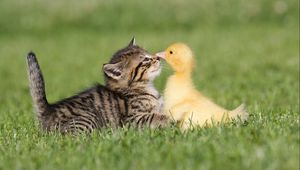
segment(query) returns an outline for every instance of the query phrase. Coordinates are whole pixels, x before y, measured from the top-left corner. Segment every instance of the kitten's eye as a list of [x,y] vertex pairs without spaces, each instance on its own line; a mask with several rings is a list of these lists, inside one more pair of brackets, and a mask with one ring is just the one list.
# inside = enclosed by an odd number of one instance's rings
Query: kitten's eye
[[173,54],[173,51],[168,52],[171,54]]

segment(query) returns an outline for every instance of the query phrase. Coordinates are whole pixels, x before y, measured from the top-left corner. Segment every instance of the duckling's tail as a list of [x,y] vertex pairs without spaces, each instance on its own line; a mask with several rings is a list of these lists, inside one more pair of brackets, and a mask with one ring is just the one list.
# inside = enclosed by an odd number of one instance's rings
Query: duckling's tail
[[247,120],[249,115],[247,111],[246,110],[246,105],[244,104],[242,104],[235,109],[229,112],[229,115],[231,119],[239,119],[244,122],[245,121]]

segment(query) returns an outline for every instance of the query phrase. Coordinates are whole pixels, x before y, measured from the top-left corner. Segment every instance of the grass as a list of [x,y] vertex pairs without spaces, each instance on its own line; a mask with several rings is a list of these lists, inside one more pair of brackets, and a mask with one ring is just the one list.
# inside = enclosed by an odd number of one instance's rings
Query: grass
[[[285,1],[246,1],[234,0],[228,1],[208,0],[184,2],[180,1],[145,1],[137,2],[130,0],[125,3],[117,0],[107,2],[103,1],[83,1],[72,4],[60,1],[11,1],[5,0],[0,2],[0,141],[0,169],[288,169],[299,169],[299,31],[298,4],[297,0]],[[199,129],[182,134],[176,127],[158,131],[147,130],[139,131],[131,129],[103,130],[90,135],[84,135],[73,137],[56,134],[44,134],[38,129],[29,93],[25,57],[27,52],[31,50],[36,52],[45,77],[47,96],[51,102],[71,95],[97,82],[103,83],[101,67],[116,50],[126,45],[134,34],[138,43],[152,53],[162,50],[174,41],[182,41],[187,43],[193,48],[197,58],[197,64],[194,74],[194,81],[198,88],[219,104],[227,108],[234,108],[244,101],[248,106],[248,110],[251,114],[249,121],[246,125],[234,123]],[[172,70],[164,64],[164,70],[154,83],[162,93],[165,82]]]

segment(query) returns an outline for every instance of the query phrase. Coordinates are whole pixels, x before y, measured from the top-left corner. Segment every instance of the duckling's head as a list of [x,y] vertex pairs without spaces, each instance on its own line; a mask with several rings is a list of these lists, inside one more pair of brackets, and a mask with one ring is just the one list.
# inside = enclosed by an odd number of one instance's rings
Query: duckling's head
[[169,65],[171,66],[174,71],[179,72],[184,72],[191,71],[193,66],[194,61],[193,60],[193,55],[192,51],[186,44],[182,43],[175,43],[171,45],[164,51],[156,54],[156,56],[157,56],[166,60]]

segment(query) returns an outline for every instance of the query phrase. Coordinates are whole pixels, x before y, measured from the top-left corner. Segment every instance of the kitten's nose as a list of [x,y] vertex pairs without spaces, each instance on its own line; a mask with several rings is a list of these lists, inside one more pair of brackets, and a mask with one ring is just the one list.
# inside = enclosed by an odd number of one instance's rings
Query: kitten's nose
[[165,59],[165,52],[158,52],[160,53],[156,53],[155,56],[159,58]]

